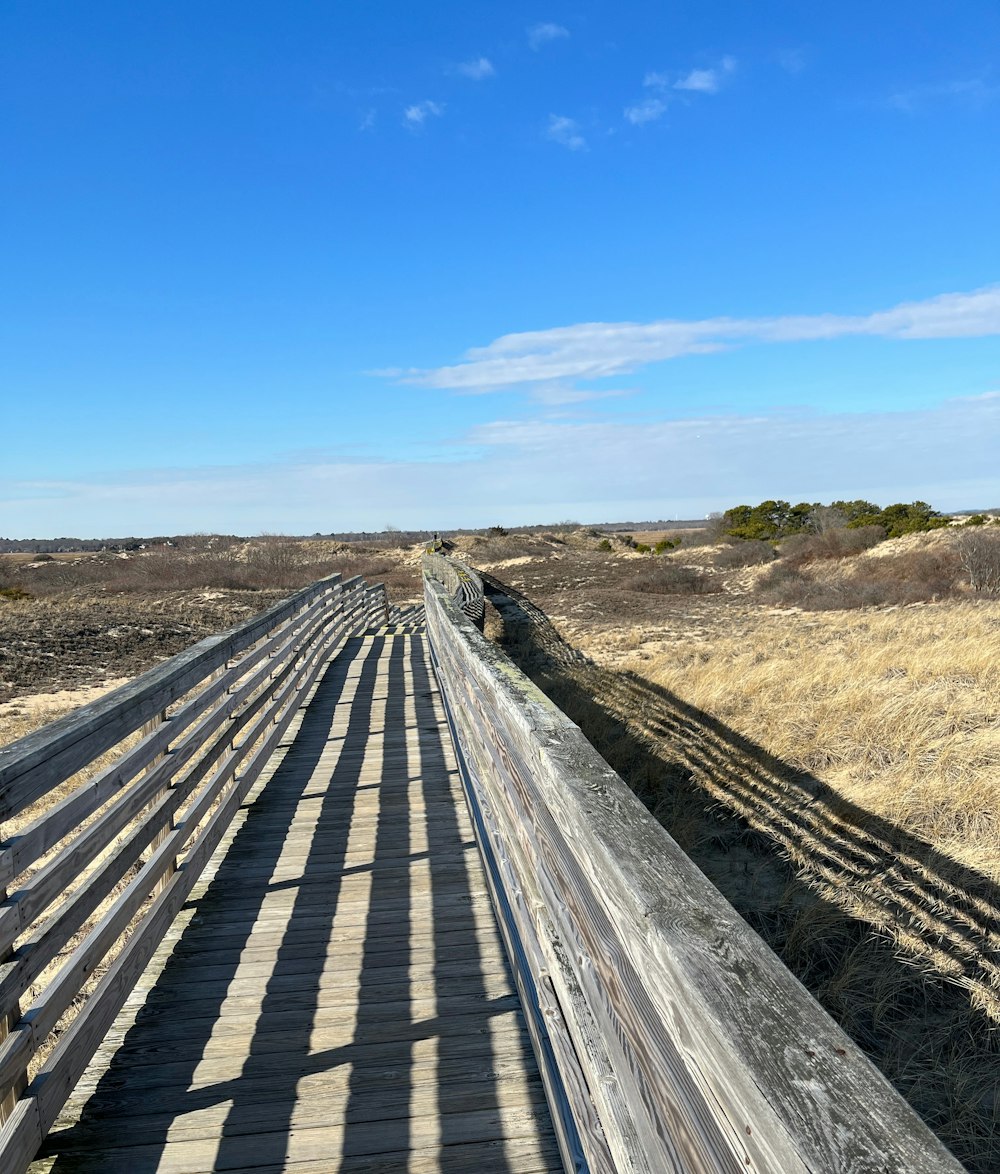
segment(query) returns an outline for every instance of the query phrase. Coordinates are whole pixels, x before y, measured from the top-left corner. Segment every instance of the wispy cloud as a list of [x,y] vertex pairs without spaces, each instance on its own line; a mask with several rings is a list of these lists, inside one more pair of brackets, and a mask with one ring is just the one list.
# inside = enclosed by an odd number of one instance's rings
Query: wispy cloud
[[643,80],[643,86],[652,93],[641,100],[625,108],[623,113],[626,121],[634,125],[641,125],[659,120],[666,113],[670,100],[678,92],[714,94],[720,90],[725,76],[735,71],[737,64],[735,58],[726,55],[716,67],[692,69],[680,76],[661,71],[648,71]]
[[717,67],[701,69],[693,69],[672,82],[672,88],[676,90],[714,94],[719,90],[725,76],[735,71],[736,67],[736,59],[730,56],[725,56]]
[[1000,85],[988,83],[983,77],[960,79],[938,84],[916,86],[895,91],[888,96],[887,103],[891,108],[907,113],[913,113],[929,106],[941,103],[956,103],[978,108],[1000,98]]
[[672,90],[711,93],[717,93],[726,75],[735,72],[737,65],[736,58],[727,55],[721,59],[718,65],[710,68],[694,68],[683,74],[677,75],[661,71],[649,71],[642,80],[645,87],[658,91]]
[[382,529],[387,518],[406,528],[541,522],[570,515],[588,521],[646,517],[697,517],[745,499],[828,500],[850,496],[884,502],[923,499],[942,509],[995,505],[1000,497],[995,451],[1000,440],[1000,399],[948,401],[932,409],[881,412],[731,414],[690,419],[495,420],[470,430],[436,460],[357,460],[317,457],[228,467],[147,470],[79,477],[18,480],[0,476],[0,511],[17,522],[17,536],[90,535],[210,532],[243,533]]
[[480,57],[459,64],[456,68],[458,73],[473,80],[482,80],[495,76],[496,70],[490,60],[485,57]]
[[[934,408],[885,412],[779,412],[636,421],[597,419],[575,422],[547,419],[494,421],[472,430],[467,442],[496,453],[495,465],[502,479],[532,481],[540,501],[557,492],[564,500],[607,503],[607,513],[575,508],[571,514],[589,519],[621,517],[693,517],[738,501],[779,497],[791,500],[828,500],[850,495],[884,502],[922,498],[944,509],[995,503],[1000,490],[994,452],[1000,437],[1000,401],[948,401]],[[635,514],[625,509],[628,502],[638,503]]]
[[624,116],[626,120],[634,125],[640,125],[657,120],[663,116],[667,109],[667,103],[662,98],[650,97],[624,109]]
[[529,45],[531,49],[537,51],[546,44],[556,40],[569,37],[569,31],[563,26],[549,22],[545,22],[530,26],[526,31]]
[[[537,382],[577,379],[599,379],[636,370],[646,364],[749,344],[827,340],[850,336],[872,336],[905,340],[1000,335],[1000,285],[965,293],[951,293],[865,315],[820,314],[757,318],[720,317],[689,321],[668,319],[644,323],[587,323],[502,336],[487,346],[469,349],[460,363],[429,370],[394,370],[378,372],[417,385],[477,393]],[[563,133],[571,136],[576,132],[564,128]]]
[[377,110],[373,107],[367,110],[361,119],[358,127],[359,131],[368,131],[373,129],[375,125],[377,117]]
[[586,141],[580,131],[579,124],[572,118],[551,114],[546,125],[545,132],[546,137],[574,151],[585,150],[587,146]]
[[440,117],[444,111],[444,104],[429,100],[411,105],[404,110],[403,117],[406,124],[412,127],[421,127],[429,117]]
[[632,395],[633,391],[618,389],[595,390],[578,388],[566,383],[556,382],[535,384],[530,390],[531,400],[549,407],[562,407],[576,405],[606,399]]

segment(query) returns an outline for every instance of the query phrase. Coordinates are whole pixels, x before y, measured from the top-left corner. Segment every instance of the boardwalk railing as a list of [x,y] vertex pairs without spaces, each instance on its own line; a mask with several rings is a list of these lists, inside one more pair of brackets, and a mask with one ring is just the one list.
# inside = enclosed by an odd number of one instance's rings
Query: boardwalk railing
[[426,622],[484,857],[567,1168],[606,1172],[767,1171],[777,1174],[959,1171],[961,1167],[849,1039],[705,878],[565,716],[469,620],[456,599],[458,583],[475,583],[476,575],[435,554],[424,558]]
[[[341,643],[352,634],[387,620],[385,588],[334,575],[311,586],[230,631],[207,639],[96,702],[0,750],[0,823],[15,829],[0,845],[0,1118],[0,1170],[12,1174],[25,1169],[292,720],[299,705]],[[109,751],[118,751],[109,765],[102,764]]]

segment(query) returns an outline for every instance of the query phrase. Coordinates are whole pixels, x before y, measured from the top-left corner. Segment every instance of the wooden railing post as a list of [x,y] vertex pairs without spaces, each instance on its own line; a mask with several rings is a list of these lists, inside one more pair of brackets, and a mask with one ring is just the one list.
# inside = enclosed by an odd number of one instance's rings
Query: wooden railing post
[[[175,828],[173,813],[151,842],[149,850],[150,857],[155,854],[157,849]],[[153,733],[167,720],[167,712],[163,710],[142,726],[141,735],[144,738]],[[160,893],[176,870],[177,862],[175,857],[153,891],[154,897]],[[161,751],[151,759],[143,775],[149,775],[166,756],[170,747],[165,745]],[[150,807],[154,807],[171,788],[169,783],[153,797]]]
[[[19,1097],[27,1086],[27,1069],[13,1082],[7,1094],[0,1101],[0,1127],[6,1122],[12,1113]],[[18,1000],[7,1014],[0,1019],[0,1044],[16,1026],[20,1019],[20,1001]],[[10,961],[13,956],[13,946],[0,957],[0,966]],[[7,899],[7,891],[5,887],[0,890],[0,904]]]

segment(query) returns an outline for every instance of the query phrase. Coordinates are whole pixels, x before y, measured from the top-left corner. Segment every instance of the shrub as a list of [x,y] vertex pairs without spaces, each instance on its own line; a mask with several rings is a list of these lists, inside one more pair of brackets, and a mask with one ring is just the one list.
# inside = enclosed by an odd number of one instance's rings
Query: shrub
[[716,593],[722,591],[722,584],[717,578],[693,568],[675,562],[665,561],[655,565],[626,583],[627,588],[634,591],[653,594],[697,594]]
[[781,606],[796,606],[808,610],[847,609],[868,606],[885,606],[935,601],[953,594],[957,586],[959,563],[955,552],[947,550],[917,550],[892,558],[869,558],[861,560],[847,573],[823,576],[782,559],[758,581],[758,590],[765,599]]
[[986,515],[980,514],[975,514],[968,516],[964,523],[965,526],[976,527],[985,525],[988,521]]
[[509,530],[501,525],[494,525],[487,528],[486,535],[489,537],[507,537],[509,534]]
[[882,525],[890,538],[945,526],[951,523],[925,502],[898,503],[882,508],[874,503],[859,499],[852,501],[836,501],[827,506],[817,503],[800,503],[793,505],[783,500],[767,500],[755,506],[743,505],[732,507],[719,517],[709,515],[709,527],[731,537],[762,540],[786,538],[797,533],[821,533],[846,526],[853,528]]
[[611,542],[606,537],[598,543],[598,549],[602,551],[609,552],[613,549]]
[[971,588],[978,593],[993,596],[1000,594],[1000,536],[975,529],[968,533],[963,533],[959,536],[957,544],[958,556]]
[[740,505],[727,510],[723,516],[725,533],[738,538],[762,540],[779,538],[808,529],[815,506],[808,503],[800,503],[793,506],[785,500],[767,500],[755,506]]
[[652,548],[648,543],[637,542],[633,544],[633,549],[637,552],[643,554],[650,553]]
[[679,546],[681,541],[679,538],[674,540],[664,538],[655,543],[653,549],[655,554],[660,555]]
[[23,601],[30,600],[34,598],[30,593],[18,587],[5,587],[0,589],[0,599],[12,601]]
[[761,540],[738,540],[723,546],[713,554],[713,564],[720,569],[733,569],[762,564],[771,561],[777,556],[771,543]]
[[917,501],[910,503],[896,503],[874,512],[858,514],[852,517],[848,524],[852,528],[856,528],[877,525],[884,527],[889,538],[899,537],[907,534],[921,532],[951,525],[949,519],[942,516],[925,502]]
[[779,552],[782,558],[796,566],[825,559],[839,559],[859,554],[883,541],[887,535],[885,529],[878,524],[850,529],[846,528],[828,529],[818,533],[793,535],[782,541]]

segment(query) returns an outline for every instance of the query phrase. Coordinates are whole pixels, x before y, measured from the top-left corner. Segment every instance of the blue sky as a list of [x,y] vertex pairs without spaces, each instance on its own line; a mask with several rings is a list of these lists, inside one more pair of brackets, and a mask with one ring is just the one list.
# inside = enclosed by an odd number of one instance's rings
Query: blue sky
[[0,210],[4,241],[0,301],[0,534],[11,536],[205,531],[286,532],[701,515],[740,501],[867,496],[883,502],[924,497],[944,509],[1000,505],[1000,8],[991,0],[846,2],[526,3],[62,3],[33,1],[0,5]]

